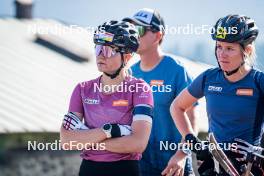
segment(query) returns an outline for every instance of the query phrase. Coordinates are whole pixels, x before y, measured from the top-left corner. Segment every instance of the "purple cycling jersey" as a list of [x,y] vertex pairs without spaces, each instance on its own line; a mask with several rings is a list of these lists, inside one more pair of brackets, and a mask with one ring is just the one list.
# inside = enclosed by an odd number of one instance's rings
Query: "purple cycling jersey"
[[[115,92],[110,94],[106,94],[100,90],[100,84],[101,76],[96,79],[80,83],[76,86],[72,94],[69,107],[69,111],[73,112],[77,112],[84,115],[84,120],[85,124],[91,129],[96,128],[100,128],[106,123],[116,123],[124,125],[131,125],[133,116],[132,114],[133,108],[137,105],[141,104],[145,104],[153,106],[153,98],[149,85],[142,80],[131,77],[127,77],[122,83],[120,88]],[[124,153],[126,154],[115,153],[103,150],[84,150],[81,155],[83,159],[95,161],[104,161],[108,162],[122,160],[138,160],[142,157],[140,153]]]

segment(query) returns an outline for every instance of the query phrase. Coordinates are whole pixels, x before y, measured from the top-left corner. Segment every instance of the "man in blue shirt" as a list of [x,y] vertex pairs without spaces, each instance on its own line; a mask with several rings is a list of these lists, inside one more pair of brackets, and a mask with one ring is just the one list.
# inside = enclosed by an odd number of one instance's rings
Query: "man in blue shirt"
[[[147,148],[143,154],[142,160],[140,162],[140,168],[142,176],[160,176],[162,171],[166,166],[171,156],[176,152],[177,148],[171,148],[181,142],[181,135],[175,126],[172,118],[170,114],[170,106],[173,100],[191,81],[191,80],[185,69],[175,56],[164,54],[161,50],[160,44],[161,44],[165,31],[165,27],[163,19],[157,11],[150,9],[142,9],[131,18],[126,18],[122,20],[126,21],[133,22],[138,29],[140,36],[140,45],[137,52],[140,56],[140,61],[132,66],[132,72],[135,77],[144,79],[151,87],[153,92],[155,109],[154,107],[154,113],[153,124],[150,139]],[[187,175],[193,175],[191,156],[190,154],[186,161],[185,168],[182,167],[182,171]],[[194,108],[190,108],[188,115],[192,124],[193,128],[196,128],[195,121]],[[177,153],[177,158],[182,161],[182,166],[184,165],[186,153],[179,149]]]

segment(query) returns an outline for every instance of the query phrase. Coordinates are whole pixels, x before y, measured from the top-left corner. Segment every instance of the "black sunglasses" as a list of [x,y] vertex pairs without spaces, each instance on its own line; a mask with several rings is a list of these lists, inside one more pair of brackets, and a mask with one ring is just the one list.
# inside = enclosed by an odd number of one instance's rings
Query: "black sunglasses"
[[138,32],[140,37],[144,36],[147,31],[158,32],[150,27],[148,27],[137,25],[136,24],[136,28]]

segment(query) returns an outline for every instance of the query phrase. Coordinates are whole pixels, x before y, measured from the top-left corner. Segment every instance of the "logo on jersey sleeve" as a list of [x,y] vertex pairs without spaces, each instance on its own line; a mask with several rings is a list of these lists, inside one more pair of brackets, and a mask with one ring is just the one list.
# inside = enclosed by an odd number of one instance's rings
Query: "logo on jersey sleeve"
[[129,105],[128,100],[124,100],[120,99],[122,100],[117,100],[113,101],[112,106],[128,106]]
[[238,89],[237,88],[236,95],[243,96],[253,96],[253,89]]
[[149,98],[149,95],[143,94],[145,95],[139,95],[138,99],[139,97],[140,99],[143,98]]
[[98,104],[101,102],[99,100],[95,99],[85,98],[84,101],[84,103],[89,104]]

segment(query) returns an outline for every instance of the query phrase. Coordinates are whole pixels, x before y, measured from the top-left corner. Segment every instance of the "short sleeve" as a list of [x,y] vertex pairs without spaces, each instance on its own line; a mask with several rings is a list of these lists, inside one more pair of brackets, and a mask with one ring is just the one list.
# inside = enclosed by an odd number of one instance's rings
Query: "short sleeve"
[[204,89],[203,91],[204,85],[203,86],[206,72],[204,72],[202,73],[196,78],[194,80],[188,87],[187,89],[191,95],[198,99],[203,97],[204,95]]
[[74,89],[71,96],[70,100],[69,107],[68,111],[71,112],[78,112],[82,114],[84,113],[82,101],[81,94],[81,86],[79,83]]
[[177,73],[176,82],[176,96],[184,89],[192,82],[192,78],[190,76],[187,72],[185,68],[183,67],[182,66],[180,70],[179,68],[179,72]]
[[135,106],[141,104],[145,104],[149,105],[153,107],[154,106],[153,99],[153,95],[150,87],[147,83],[142,80],[140,80],[135,84],[135,88],[133,94],[133,105]]
[[262,92],[263,95],[264,93],[264,73],[262,73],[259,79],[260,79],[260,88]]

